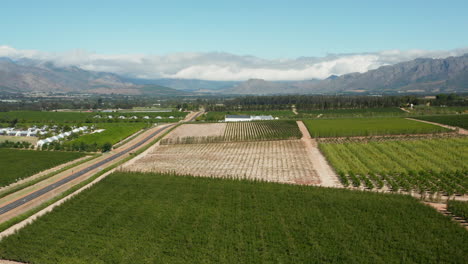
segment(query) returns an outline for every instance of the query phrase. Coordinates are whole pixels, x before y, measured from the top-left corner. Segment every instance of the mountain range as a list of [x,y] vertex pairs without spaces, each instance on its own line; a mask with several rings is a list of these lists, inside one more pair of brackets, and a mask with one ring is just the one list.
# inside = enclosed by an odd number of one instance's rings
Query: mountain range
[[176,96],[193,95],[205,93],[218,94],[250,95],[293,94],[340,94],[344,93],[363,94],[406,93],[468,92],[468,53],[462,56],[439,59],[423,58],[382,67],[363,73],[352,73],[339,76],[332,76],[323,80],[285,81],[268,81],[260,79],[252,79],[244,82],[228,81],[211,81],[192,79],[154,79],[150,80],[130,78],[112,73],[88,71],[75,66],[59,67],[50,62],[37,61],[28,59],[13,60],[9,58],[0,58],[0,93],[23,93],[27,92],[64,93],[114,94],[162,96]]

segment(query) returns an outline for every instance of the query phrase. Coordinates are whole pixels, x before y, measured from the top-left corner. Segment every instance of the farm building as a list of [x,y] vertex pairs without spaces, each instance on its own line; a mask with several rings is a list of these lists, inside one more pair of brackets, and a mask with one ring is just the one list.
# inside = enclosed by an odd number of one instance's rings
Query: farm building
[[226,115],[225,118],[225,122],[232,122],[247,121],[251,121],[268,120],[274,120],[273,116],[270,115],[266,116],[260,116],[242,115]]

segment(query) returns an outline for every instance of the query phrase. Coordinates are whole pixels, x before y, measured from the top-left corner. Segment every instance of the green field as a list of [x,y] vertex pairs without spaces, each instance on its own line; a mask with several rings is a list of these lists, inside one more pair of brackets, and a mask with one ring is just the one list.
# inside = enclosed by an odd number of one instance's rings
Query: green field
[[[57,123],[83,123],[106,122],[176,122],[184,118],[189,113],[176,111],[170,112],[134,112],[128,113],[112,112],[108,113],[100,112],[87,113],[81,112],[52,112],[30,111],[14,111],[10,112],[0,112],[0,123],[6,123],[7,125],[16,119],[19,124],[26,123],[42,124]],[[138,119],[119,119],[118,116],[123,116],[127,118],[134,116],[138,117]],[[111,116],[114,118],[95,118],[95,116],[107,117]],[[152,119],[143,119],[144,115],[149,117]],[[169,119],[168,116],[173,116],[175,119]],[[163,119],[154,119],[159,116]]]
[[464,218],[464,219],[468,220],[468,202],[466,201],[461,201],[450,200],[447,204],[447,210],[451,212],[453,215]]
[[409,114],[396,107],[391,108],[371,108],[349,109],[336,109],[314,110],[298,110],[299,116],[297,117],[304,118],[326,118],[349,117],[395,117]]
[[451,107],[429,106],[415,106],[414,109],[408,109],[411,113],[413,115],[446,115],[455,114],[468,113],[468,108],[467,106]]
[[57,166],[61,164],[84,156],[84,153],[68,152],[35,151],[29,150],[0,149],[0,186],[5,186],[15,182],[20,179],[26,178],[44,170]]
[[361,185],[371,188],[380,188],[386,185],[394,190],[400,189],[436,192],[440,191],[452,194],[456,193],[463,194],[468,192],[468,138],[452,138],[450,139],[438,139],[374,142],[320,143],[319,147],[333,167],[339,173],[344,185],[351,184],[356,187]]
[[[78,138],[68,142],[65,142],[64,145],[73,149],[82,146],[83,144],[88,146],[93,145],[97,146],[97,149],[101,149],[101,146],[107,143],[109,143],[113,145],[128,137],[147,126],[145,123],[99,123],[94,125],[96,125],[98,129],[105,129],[103,132],[83,135]],[[90,151],[94,151],[96,150],[86,148],[82,150]]]
[[451,130],[438,126],[400,118],[365,118],[333,119],[324,119],[304,120],[304,123],[313,137],[340,137],[363,136],[386,135],[411,134],[422,134],[444,132],[450,132]]
[[259,140],[295,139],[300,138],[302,135],[297,125],[296,121],[288,120],[275,120],[273,121],[243,122],[233,122],[227,123],[225,132],[224,137],[227,141],[236,141]]
[[67,112],[52,112],[30,111],[13,111],[11,112],[0,112],[0,123],[9,123],[16,119],[17,119],[18,123],[66,123],[85,122],[88,117],[92,116],[93,113]]
[[468,129],[468,114],[463,114],[465,115],[456,115],[438,116],[434,116],[414,117],[417,119],[433,122],[434,122],[447,125],[459,127],[466,129]]
[[102,181],[15,234],[0,241],[0,258],[33,263],[278,263],[465,263],[468,252],[468,232],[433,209],[408,196],[375,193],[258,182],[133,173],[114,173]]
[[278,117],[282,119],[286,119],[293,118],[295,117],[294,113],[290,110],[275,110],[271,111],[238,111],[216,112],[209,112],[197,118],[197,120],[216,121],[225,119],[225,115],[271,115],[274,117]]

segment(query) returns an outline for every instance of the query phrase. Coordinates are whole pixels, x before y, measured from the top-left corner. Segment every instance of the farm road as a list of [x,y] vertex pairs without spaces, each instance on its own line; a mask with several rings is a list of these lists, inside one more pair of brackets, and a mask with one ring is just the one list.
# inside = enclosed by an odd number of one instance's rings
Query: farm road
[[297,124],[302,134],[303,135],[301,139],[310,155],[313,165],[314,169],[315,169],[321,181],[320,186],[329,187],[342,187],[338,178],[336,174],[328,163],[325,158],[319,150],[318,145],[315,139],[311,138],[311,137],[307,128],[302,121],[297,121]]

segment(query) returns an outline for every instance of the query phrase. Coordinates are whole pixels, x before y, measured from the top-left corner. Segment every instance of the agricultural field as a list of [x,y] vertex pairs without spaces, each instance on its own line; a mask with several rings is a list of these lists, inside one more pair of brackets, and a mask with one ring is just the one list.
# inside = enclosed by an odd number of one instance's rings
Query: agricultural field
[[206,113],[198,118],[197,119],[197,120],[214,121],[224,120],[225,119],[225,115],[271,115],[274,117],[278,117],[281,119],[287,119],[294,118],[295,114],[290,110],[274,110],[270,111],[238,111],[216,112],[210,112]]
[[266,263],[306,263],[310,262],[333,263],[466,263],[468,236],[466,230],[431,208],[408,196],[270,183],[167,175],[117,172],[23,229],[0,242],[0,258],[30,263]]
[[415,106],[414,109],[408,109],[411,113],[413,115],[444,115],[459,114],[468,113],[468,107],[458,106],[460,107],[450,107],[430,106]]
[[153,150],[141,158],[131,162],[125,169],[133,171],[156,172],[175,172],[179,174],[189,174],[197,176],[242,178],[287,183],[310,184],[319,184],[320,182],[306,148],[300,140],[283,140],[279,141],[267,141],[201,144],[181,144],[156,146]]
[[[92,122],[119,122],[123,123],[130,122],[155,122],[164,123],[177,122],[185,118],[188,112],[171,111],[173,112],[112,112],[108,113],[102,112],[94,113],[91,117]],[[137,119],[132,119],[132,117],[137,117]],[[120,117],[125,117],[125,119],[121,119]],[[150,119],[145,119],[144,117],[148,117]],[[113,118],[109,118],[110,115]],[[168,118],[172,116],[174,118]]]
[[[96,146],[97,149],[101,149],[104,144],[109,143],[113,145],[128,137],[142,129],[148,126],[144,123],[98,123],[96,125],[98,129],[105,129],[103,132],[83,135],[71,141],[63,143],[66,146],[77,147],[82,145],[89,146]],[[91,149],[87,149],[87,151],[96,151]]]
[[179,127],[170,135],[160,142],[163,144],[170,144],[181,143],[185,144],[194,143],[227,142],[242,141],[269,140],[292,139],[297,139],[303,137],[295,121],[289,120],[275,120],[273,121],[234,122],[222,123],[194,124],[186,124]]
[[348,109],[334,109],[312,110],[298,110],[299,115],[297,116],[300,118],[328,118],[351,117],[395,117],[408,115],[409,114],[396,107],[390,108],[370,108]]
[[387,135],[412,134],[424,134],[446,132],[450,132],[451,130],[438,126],[434,125],[401,118],[355,118],[341,119],[323,119],[305,120],[303,121],[312,137],[343,137],[364,136]]
[[76,123],[85,122],[87,118],[91,117],[93,113],[67,112],[52,112],[30,111],[14,111],[10,112],[0,112],[0,123],[9,123],[17,119],[17,123]]
[[468,114],[463,114],[465,115],[457,115],[437,116],[429,116],[415,117],[415,119],[438,123],[447,125],[452,126],[460,127],[461,128],[468,129]]
[[[9,124],[16,120],[18,124],[25,123],[43,124],[58,123],[84,123],[107,122],[176,122],[184,118],[189,113],[176,111],[170,112],[133,112],[129,113],[111,112],[105,112],[55,112],[29,111],[14,111],[10,112],[0,112],[0,123],[4,123]],[[128,118],[135,116],[139,119],[119,119],[119,115]],[[142,118],[145,116],[151,117],[149,120]],[[157,115],[161,117],[161,119],[156,119]],[[173,119],[169,119],[169,116],[173,116]],[[96,116],[100,116],[103,118],[96,118]],[[112,118],[107,118],[108,116],[112,116]]]
[[283,121],[276,121],[254,122],[231,122],[227,124],[226,130],[224,136],[228,141],[264,140],[289,139],[294,139],[301,138],[302,135],[298,127],[296,122],[291,120],[287,120]]
[[28,177],[45,170],[59,165],[66,162],[82,157],[86,154],[74,152],[63,152],[41,151],[26,150],[6,149],[0,149],[0,166],[1,170],[0,177],[0,186],[6,186],[19,180]]
[[395,191],[402,190],[408,191],[412,190],[420,192],[444,192],[450,195],[468,193],[468,137],[459,138],[414,140],[403,141],[395,140],[376,142],[320,143],[319,147],[339,175],[344,185],[363,186],[371,189],[387,187]]
[[464,219],[468,220],[468,202],[466,201],[461,201],[449,200],[447,204],[447,210],[451,212],[453,215],[464,218]]
[[220,137],[224,135],[226,128],[227,123],[203,123],[199,124],[184,124],[178,127],[165,137],[171,139],[183,138],[190,137]]

